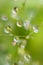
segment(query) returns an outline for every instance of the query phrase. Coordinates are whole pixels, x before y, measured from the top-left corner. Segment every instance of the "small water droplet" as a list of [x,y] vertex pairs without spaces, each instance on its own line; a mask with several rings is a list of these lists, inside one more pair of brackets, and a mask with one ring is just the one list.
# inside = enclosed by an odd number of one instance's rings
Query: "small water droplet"
[[7,21],[8,19],[8,17],[4,15],[3,14],[2,19],[3,21]]
[[27,55],[24,55],[24,59],[27,61],[29,61],[29,59],[25,56]]
[[6,33],[10,33],[12,31],[11,26],[8,25],[5,29],[4,27],[4,32]]
[[22,27],[22,22],[18,22],[16,23],[18,27]]
[[26,20],[27,21],[23,23],[25,24],[23,25],[26,30],[28,30],[30,26],[30,21]]
[[25,48],[25,46],[23,45],[21,45],[21,48]]
[[33,25],[33,29],[34,33],[38,33],[40,31],[35,27]]
[[31,37],[28,35],[27,34],[26,39],[29,39]]

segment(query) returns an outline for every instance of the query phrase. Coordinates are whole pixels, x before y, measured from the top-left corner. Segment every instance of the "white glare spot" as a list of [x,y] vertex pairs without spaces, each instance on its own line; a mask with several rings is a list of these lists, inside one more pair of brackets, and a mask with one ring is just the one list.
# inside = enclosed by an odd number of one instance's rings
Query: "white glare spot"
[[9,20],[8,19],[7,16],[2,16],[2,20],[5,21]]
[[30,25],[30,21],[26,20],[26,22],[24,22],[24,27],[27,31],[29,29]]
[[17,26],[20,27],[22,27],[22,23],[21,22],[17,22]]
[[39,30],[33,26],[33,30],[36,34],[37,32],[38,34]]
[[8,33],[10,32],[6,29],[4,29],[5,34],[6,33]]

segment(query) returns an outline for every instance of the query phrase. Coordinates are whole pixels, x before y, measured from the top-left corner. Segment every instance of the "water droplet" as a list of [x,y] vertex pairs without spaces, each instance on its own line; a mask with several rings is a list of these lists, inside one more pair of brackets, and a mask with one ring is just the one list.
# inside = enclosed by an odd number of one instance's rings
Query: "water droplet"
[[5,21],[9,20],[8,19],[8,17],[4,15],[3,17],[2,15],[2,20]]
[[16,42],[16,43],[20,41],[18,40],[15,38],[14,37],[14,42]]
[[26,22],[24,22],[24,27],[27,31],[29,29],[30,25],[30,21],[26,20]]
[[17,22],[17,26],[20,27],[22,27],[22,22]]
[[33,29],[34,33],[38,33],[40,31],[35,27],[33,25]]
[[26,39],[29,39],[31,37],[28,35],[27,34]]
[[27,61],[29,61],[29,59],[25,56],[27,55],[24,55],[24,59]]
[[21,45],[21,48],[25,48],[25,46],[23,45]]
[[4,27],[4,32],[6,33],[10,33],[12,31],[11,26],[8,25],[5,29]]
[[12,18],[18,18],[16,10],[19,10],[17,9],[13,9],[11,15]]

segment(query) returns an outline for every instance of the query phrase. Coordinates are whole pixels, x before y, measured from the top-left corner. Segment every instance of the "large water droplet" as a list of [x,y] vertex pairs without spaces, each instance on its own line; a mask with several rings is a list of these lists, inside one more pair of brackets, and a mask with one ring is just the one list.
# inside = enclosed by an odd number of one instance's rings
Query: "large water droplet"
[[8,19],[8,17],[4,15],[3,14],[2,19],[3,21],[7,21]]
[[16,23],[18,27],[22,27],[22,22],[18,22]]
[[40,31],[35,27],[33,25],[33,29],[34,33],[38,33]]

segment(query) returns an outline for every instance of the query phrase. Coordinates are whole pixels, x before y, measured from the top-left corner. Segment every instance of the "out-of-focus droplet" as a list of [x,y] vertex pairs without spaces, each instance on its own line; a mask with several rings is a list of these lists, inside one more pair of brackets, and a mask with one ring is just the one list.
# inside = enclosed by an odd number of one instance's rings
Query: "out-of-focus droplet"
[[27,61],[29,61],[29,59],[25,56],[27,55],[24,55],[24,59]]
[[10,32],[6,29],[4,29],[5,34],[6,33],[8,33]]
[[26,39],[29,39],[31,37],[28,35],[27,34]]
[[23,25],[26,30],[28,30],[30,26],[30,21],[26,20],[27,21],[23,23],[25,24]]
[[13,41],[12,44],[14,47],[16,44],[16,42]]
[[27,62],[30,62],[30,57],[31,59],[30,55],[26,55],[25,53],[24,58]]
[[4,30],[5,33],[10,33],[12,31],[11,26],[8,25]]
[[3,21],[7,21],[8,19],[8,17],[4,15],[3,14],[2,19]]
[[19,60],[18,65],[24,65],[24,64],[21,60],[20,62]]
[[23,55],[25,54],[25,52],[23,48],[18,48],[18,54]]
[[18,37],[17,37],[13,39],[12,45],[15,46],[15,45],[20,43],[20,41]]
[[17,14],[15,10],[12,10],[11,17],[13,18],[17,18]]
[[25,48],[25,46],[23,45],[21,45],[21,48]]
[[33,25],[33,29],[34,33],[38,33],[40,31],[35,27]]
[[19,27],[22,27],[22,22],[18,22],[15,24]]

